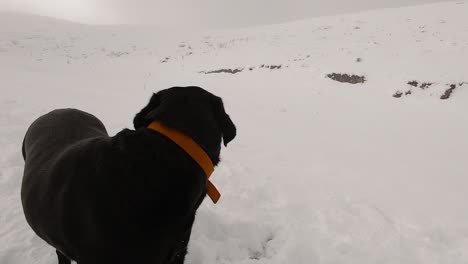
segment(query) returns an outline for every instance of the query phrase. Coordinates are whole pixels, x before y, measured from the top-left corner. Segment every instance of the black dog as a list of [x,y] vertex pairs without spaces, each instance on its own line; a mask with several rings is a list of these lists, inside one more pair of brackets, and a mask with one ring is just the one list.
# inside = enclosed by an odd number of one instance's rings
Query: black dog
[[214,165],[218,164],[222,138],[225,145],[236,136],[236,128],[226,113],[221,99],[198,87],[174,87],[154,94],[149,103],[134,118],[135,130],[124,129],[113,137],[109,137],[103,124],[93,115],[74,109],[62,109],[53,111],[37,119],[27,131],[23,144],[23,155],[25,159],[25,167],[21,193],[24,212],[28,223],[37,234],[56,249],[60,264],[74,260],[81,264],[123,263],[134,264],[183,263],[196,211],[207,194],[207,178],[201,167],[181,148],[166,136],[147,128],[153,121],[157,121],[192,138],[208,155]]

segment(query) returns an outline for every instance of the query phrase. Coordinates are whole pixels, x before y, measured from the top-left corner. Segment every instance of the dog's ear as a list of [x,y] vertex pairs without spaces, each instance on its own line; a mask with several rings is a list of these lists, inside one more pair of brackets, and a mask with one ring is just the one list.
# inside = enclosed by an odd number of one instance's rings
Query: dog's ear
[[150,112],[155,110],[161,103],[161,91],[157,93],[153,94],[148,104],[134,117],[133,122],[135,129],[146,126],[148,122],[147,118],[146,118]]
[[234,124],[227,113],[225,111],[223,103],[221,98],[215,96],[212,102],[215,117],[218,124],[221,129],[224,145],[227,146],[227,144],[235,138],[236,134],[236,128]]

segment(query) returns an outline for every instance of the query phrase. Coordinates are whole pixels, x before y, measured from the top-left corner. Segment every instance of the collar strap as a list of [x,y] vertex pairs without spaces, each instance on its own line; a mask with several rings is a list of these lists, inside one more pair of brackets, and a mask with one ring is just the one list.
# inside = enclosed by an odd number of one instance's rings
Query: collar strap
[[[147,128],[160,133],[170,139],[185,151],[203,170],[208,180],[212,174],[214,170],[214,166],[211,160],[208,155],[193,139],[179,131],[170,128],[164,125],[157,121],[153,121]],[[221,195],[217,189],[211,181],[207,180],[207,194],[216,205]]]

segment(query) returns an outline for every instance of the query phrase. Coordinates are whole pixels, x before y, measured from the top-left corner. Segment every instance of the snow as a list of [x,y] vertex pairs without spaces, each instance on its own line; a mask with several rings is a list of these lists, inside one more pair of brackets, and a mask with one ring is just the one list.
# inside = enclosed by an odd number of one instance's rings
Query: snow
[[[468,155],[468,71],[468,1],[459,1],[420,6],[379,10],[299,21],[292,23],[225,31],[170,32],[159,29],[122,26],[87,26],[39,17],[6,13],[0,13],[0,146],[0,263],[56,263],[53,249],[36,237],[25,221],[19,196],[23,164],[20,148],[24,133],[34,119],[54,108],[75,107],[92,113],[101,119],[112,134],[131,126],[133,115],[146,103],[152,92],[177,85],[199,85],[222,97],[229,113],[238,127],[238,136],[222,153],[222,162],[211,178],[223,195],[219,203],[213,206],[207,198],[198,213],[186,263],[380,263],[426,263],[468,264],[468,166],[466,162]],[[326,77],[329,73],[346,73],[366,76],[364,84],[339,83]],[[238,73],[202,73],[221,69],[243,69]],[[410,86],[407,82],[434,83],[427,89]],[[439,98],[455,83],[456,88],[447,101]],[[409,92],[398,99],[392,96],[398,91]],[[270,65],[281,65],[281,69],[268,69]]]

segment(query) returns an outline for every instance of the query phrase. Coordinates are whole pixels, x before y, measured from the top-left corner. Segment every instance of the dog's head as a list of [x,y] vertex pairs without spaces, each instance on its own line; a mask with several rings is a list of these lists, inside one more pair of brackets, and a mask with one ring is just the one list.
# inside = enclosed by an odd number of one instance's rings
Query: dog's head
[[175,87],[160,91],[152,96],[149,102],[135,117],[133,121],[135,129],[146,127],[153,121],[157,120],[169,127],[176,129],[190,136],[207,151],[215,165],[219,162],[219,157],[221,137],[225,146],[236,137],[236,128],[229,116],[225,111],[222,99],[199,87],[192,87]]

